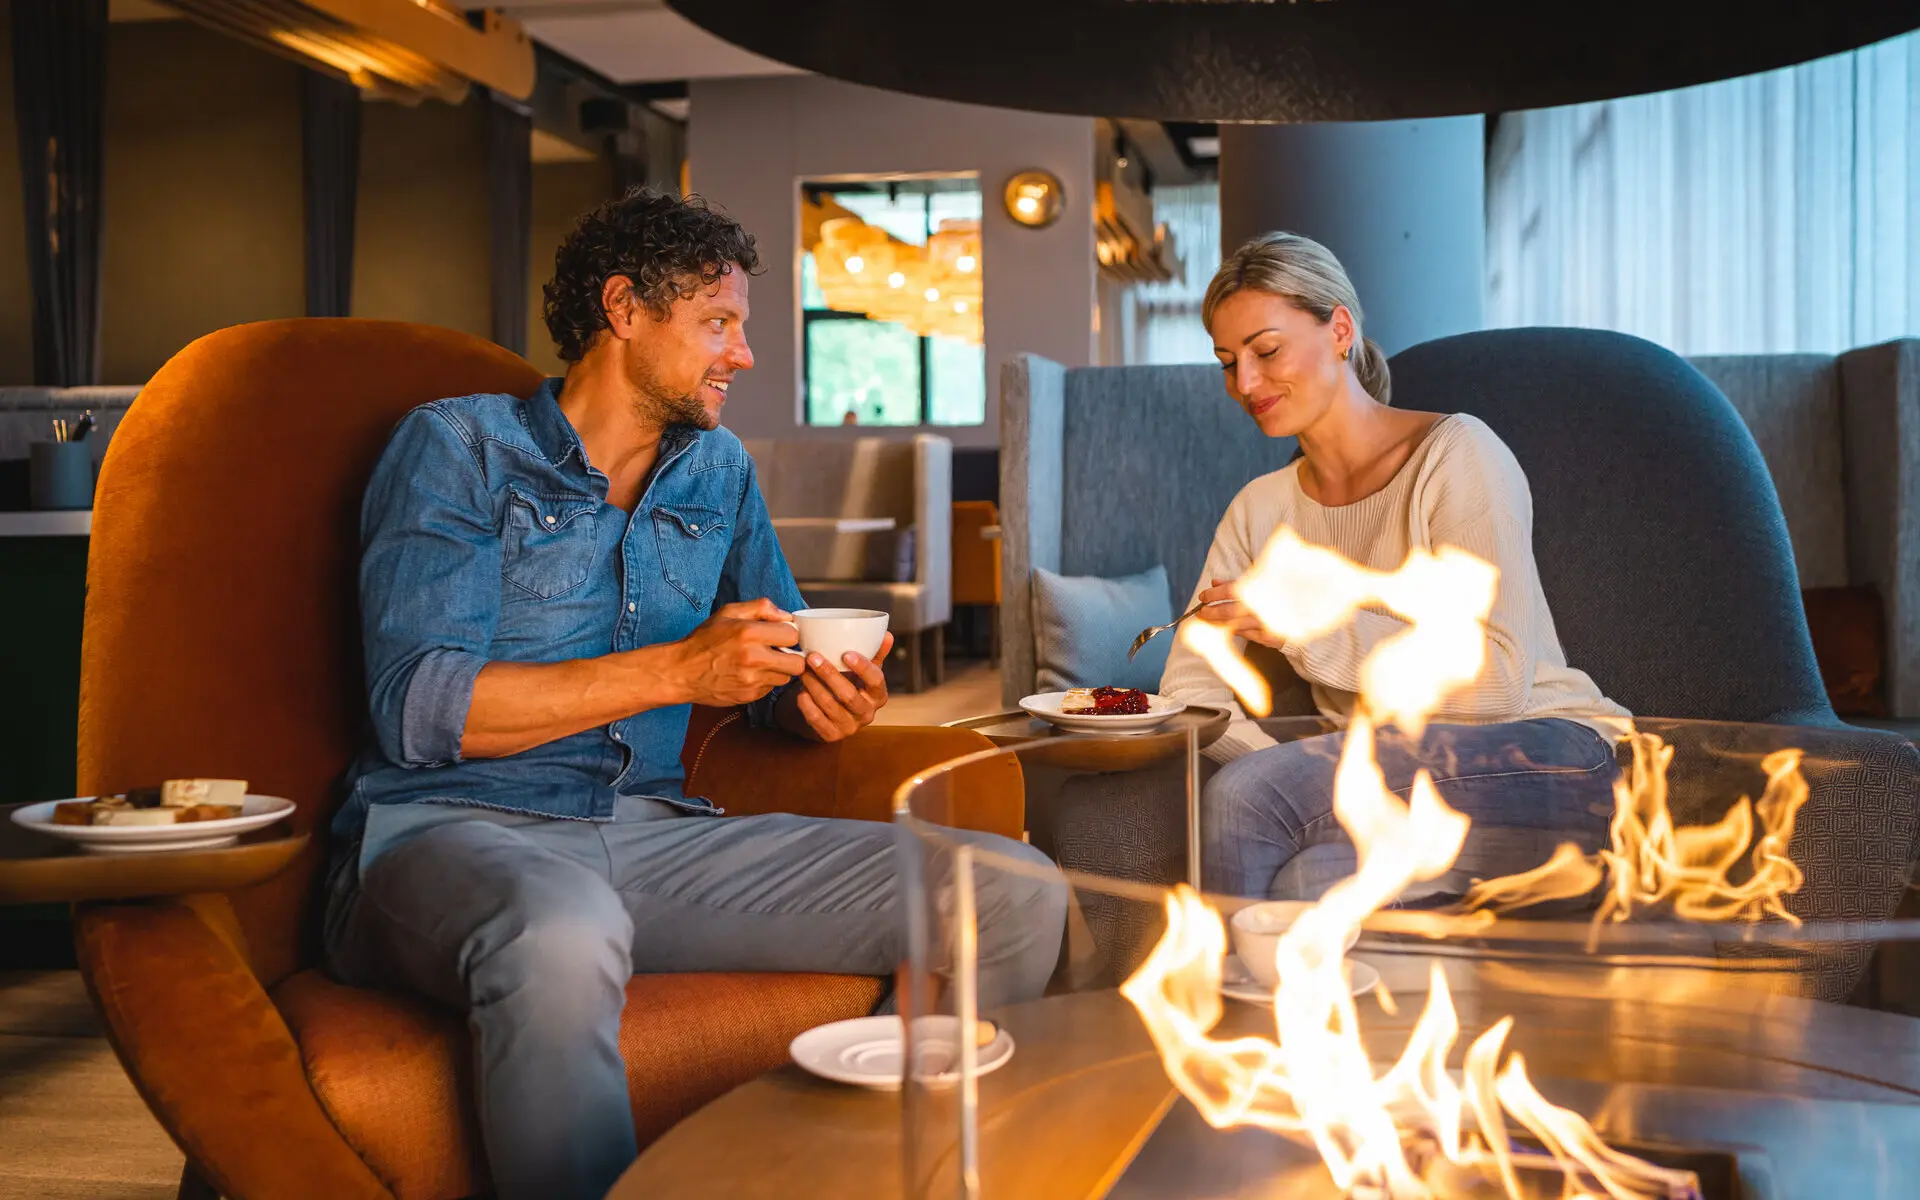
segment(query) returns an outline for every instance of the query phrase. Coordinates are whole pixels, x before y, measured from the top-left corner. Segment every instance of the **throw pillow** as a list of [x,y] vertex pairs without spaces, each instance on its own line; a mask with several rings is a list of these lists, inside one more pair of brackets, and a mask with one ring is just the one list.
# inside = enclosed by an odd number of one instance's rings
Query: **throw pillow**
[[1037,686],[1042,692],[1078,687],[1115,686],[1157,691],[1174,635],[1171,631],[1151,641],[1129,664],[1126,652],[1140,630],[1172,621],[1172,614],[1166,570],[1157,565],[1146,572],[1120,578],[1070,577],[1035,568],[1033,585]]
[[1803,591],[1803,601],[1820,674],[1836,714],[1843,716],[1886,717],[1887,709],[1883,685],[1884,640],[1884,616],[1880,598],[1873,586],[1811,588]]

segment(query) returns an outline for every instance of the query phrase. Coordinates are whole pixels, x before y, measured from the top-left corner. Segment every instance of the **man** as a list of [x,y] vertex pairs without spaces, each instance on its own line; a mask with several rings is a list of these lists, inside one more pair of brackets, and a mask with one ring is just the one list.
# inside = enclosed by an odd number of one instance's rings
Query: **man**
[[[803,603],[776,541],[748,454],[718,422],[731,380],[754,363],[745,336],[749,275],[759,266],[752,236],[703,202],[637,189],[585,216],[558,252],[544,316],[569,370],[525,400],[498,394],[441,400],[414,410],[398,424],[364,497],[361,596],[371,730],[340,816],[325,940],[332,969],[350,984],[402,986],[467,1011],[474,1039],[478,1121],[499,1197],[601,1197],[635,1155],[626,1076],[616,1041],[627,979],[635,972],[741,970],[891,973],[902,956],[904,937],[891,828],[881,823],[762,816],[723,820],[706,800],[683,795],[679,761],[691,704],[747,705],[749,720],[827,743],[857,733],[888,700],[879,660],[802,658],[787,615]],[[1064,919],[1065,889],[1028,847],[982,834],[978,840],[1031,869],[982,876],[982,1002],[1037,997],[1054,965]]]

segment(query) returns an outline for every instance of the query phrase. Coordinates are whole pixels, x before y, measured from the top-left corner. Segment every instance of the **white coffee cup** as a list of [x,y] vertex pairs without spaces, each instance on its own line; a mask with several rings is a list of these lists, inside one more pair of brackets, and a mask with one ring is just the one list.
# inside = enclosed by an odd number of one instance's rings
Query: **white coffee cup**
[[815,608],[793,612],[793,622],[798,632],[801,652],[821,655],[833,666],[842,670],[848,669],[843,656],[848,653],[856,653],[870,660],[878,654],[888,629],[889,615],[882,611],[848,608]]
[[[1281,937],[1314,904],[1304,901],[1262,901],[1239,909],[1230,917],[1229,928],[1234,950],[1258,985],[1271,988],[1279,984],[1274,952]],[[1350,951],[1360,938],[1356,928],[1348,936],[1344,947]]]

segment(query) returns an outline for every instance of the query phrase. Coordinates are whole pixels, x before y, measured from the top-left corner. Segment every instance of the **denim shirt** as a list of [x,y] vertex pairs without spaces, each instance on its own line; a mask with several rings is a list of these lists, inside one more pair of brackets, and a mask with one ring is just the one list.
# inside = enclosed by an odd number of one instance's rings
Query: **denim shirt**
[[[661,442],[658,460],[632,515],[606,501],[609,480],[589,463],[577,434],[556,403],[561,380],[550,379],[527,401],[498,393],[440,400],[413,410],[398,424],[369,483],[362,509],[361,613],[370,726],[332,829],[344,847],[359,839],[369,806],[426,801],[478,806],[557,818],[607,820],[618,796],[644,796],[711,812],[706,801],[684,797],[680,756],[691,710],[685,705],[652,709],[503,758],[465,760],[459,751],[476,678],[487,661],[546,663],[599,656],[683,638],[720,604],[764,597],[790,612],[804,605],[775,537],[749,456],[732,432],[671,427]],[[776,692],[749,706],[749,720],[770,724]]]

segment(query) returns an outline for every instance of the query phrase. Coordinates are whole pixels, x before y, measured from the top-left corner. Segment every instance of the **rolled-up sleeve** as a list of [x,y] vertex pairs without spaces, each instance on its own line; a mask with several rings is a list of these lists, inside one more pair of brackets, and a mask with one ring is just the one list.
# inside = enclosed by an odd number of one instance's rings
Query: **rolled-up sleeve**
[[431,406],[412,411],[396,428],[368,486],[362,510],[361,614],[370,717],[380,749],[391,762],[404,767],[429,767],[457,763],[476,677],[485,664],[498,622],[501,552],[497,518],[481,465],[454,423]]
[[[788,613],[806,606],[782,552],[760,489],[752,460],[748,457],[744,489],[735,515],[733,539],[716,598],[716,605],[766,597]],[[753,727],[765,728],[774,726],[774,708],[788,685],[782,685],[747,706],[748,721]]]

